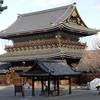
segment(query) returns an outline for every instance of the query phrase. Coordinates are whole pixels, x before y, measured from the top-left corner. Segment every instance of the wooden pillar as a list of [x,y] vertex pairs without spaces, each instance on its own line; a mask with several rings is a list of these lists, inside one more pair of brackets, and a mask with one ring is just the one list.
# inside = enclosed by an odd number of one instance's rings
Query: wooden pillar
[[15,84],[14,83],[14,74],[12,66],[11,68],[11,83]]
[[54,80],[54,90],[56,90],[56,80]]
[[81,79],[79,75],[78,78],[78,85],[81,85]]
[[59,97],[59,78],[57,78],[57,94]]
[[48,77],[48,98],[50,95],[50,77]]
[[100,85],[98,89],[99,91],[99,95],[100,93]]
[[34,90],[34,84],[35,80],[34,82],[34,77],[32,77],[32,96],[35,96],[35,90],[34,92],[35,88]]
[[71,77],[69,75],[69,94],[71,94]]
[[41,89],[43,92],[44,88],[44,82],[42,77],[41,84]]

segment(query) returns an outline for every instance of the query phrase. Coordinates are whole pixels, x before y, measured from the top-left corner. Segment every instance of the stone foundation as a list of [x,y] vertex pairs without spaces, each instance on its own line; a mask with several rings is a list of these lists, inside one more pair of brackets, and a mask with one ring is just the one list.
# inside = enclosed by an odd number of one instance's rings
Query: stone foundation
[[[49,95],[52,96],[57,96],[57,91],[55,90],[50,90],[50,94]],[[48,96],[48,91],[46,90],[45,90],[41,92],[41,96]],[[64,95],[63,90],[59,90],[59,95],[63,95],[63,93]]]

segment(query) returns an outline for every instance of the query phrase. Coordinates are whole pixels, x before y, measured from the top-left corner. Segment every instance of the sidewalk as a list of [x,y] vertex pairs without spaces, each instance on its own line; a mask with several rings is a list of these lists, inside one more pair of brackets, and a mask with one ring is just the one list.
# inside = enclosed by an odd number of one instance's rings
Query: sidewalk
[[31,87],[30,89],[25,88],[25,98],[23,98],[21,93],[17,93],[15,97],[14,94],[14,87],[13,85],[9,85],[5,86],[4,85],[0,85],[0,100],[39,100],[43,99],[44,100],[48,100],[46,99],[51,100],[51,99],[54,100],[67,100],[65,99],[70,100],[87,100],[85,99],[92,100],[96,100],[94,99],[99,100],[100,100],[100,95],[99,95],[97,90],[87,90],[83,89],[85,90],[79,89],[74,89],[73,87],[72,92],[72,94],[68,94],[68,90],[67,87],[63,88],[63,90],[65,94],[65,95],[60,96],[48,97],[40,96],[40,92],[41,92],[40,88],[36,88],[35,91],[35,96],[30,96],[32,95],[32,91]]

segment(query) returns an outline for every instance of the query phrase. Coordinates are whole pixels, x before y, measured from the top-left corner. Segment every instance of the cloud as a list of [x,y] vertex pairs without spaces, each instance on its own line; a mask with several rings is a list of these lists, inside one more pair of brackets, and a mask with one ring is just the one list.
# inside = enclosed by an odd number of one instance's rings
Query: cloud
[[95,7],[98,9],[100,9],[100,4],[97,6]]

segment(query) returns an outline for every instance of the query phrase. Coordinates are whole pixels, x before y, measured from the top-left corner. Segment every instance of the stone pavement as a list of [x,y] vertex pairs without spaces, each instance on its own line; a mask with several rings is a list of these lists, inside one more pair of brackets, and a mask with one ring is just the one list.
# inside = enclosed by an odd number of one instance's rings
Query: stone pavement
[[72,90],[72,94],[68,94],[68,89],[67,87],[63,88],[63,90],[65,94],[61,96],[57,96],[49,97],[39,96],[40,94],[40,90],[41,92],[40,88],[36,88],[35,91],[35,96],[31,96],[32,91],[31,87],[30,89],[25,88],[25,98],[22,97],[21,93],[17,93],[15,97],[14,94],[14,87],[13,85],[9,85],[3,86],[5,85],[0,85],[0,100],[48,100],[46,99],[51,100],[51,99],[54,100],[100,100],[100,93],[99,95],[97,90],[90,90],[82,89],[76,88],[78,89],[74,88]]

